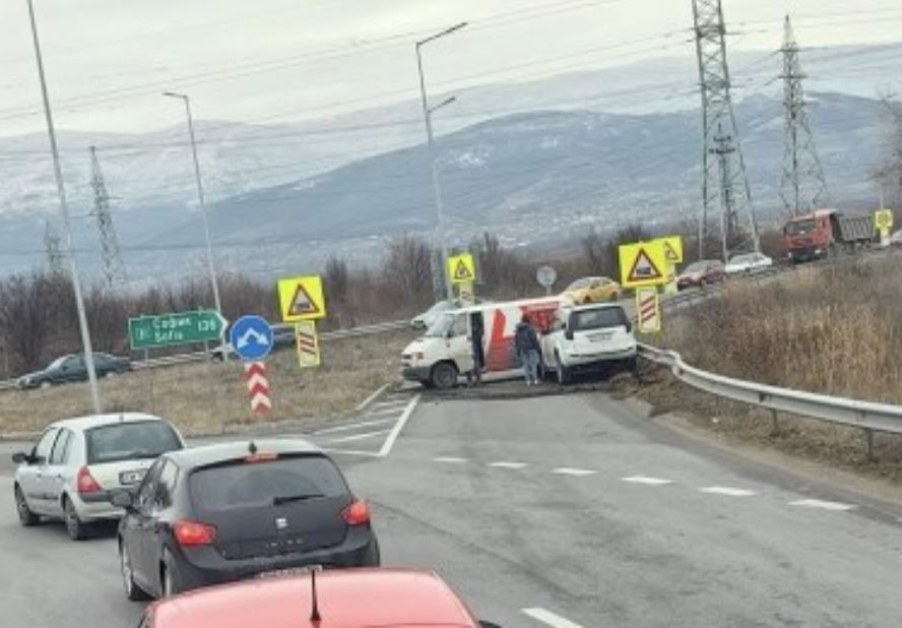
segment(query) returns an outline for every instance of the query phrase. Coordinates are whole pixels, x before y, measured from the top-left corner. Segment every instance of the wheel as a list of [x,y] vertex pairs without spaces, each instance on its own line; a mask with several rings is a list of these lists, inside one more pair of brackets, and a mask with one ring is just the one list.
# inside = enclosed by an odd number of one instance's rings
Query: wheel
[[68,497],[64,497],[63,502],[64,520],[67,532],[69,536],[72,540],[79,541],[86,539],[89,533],[89,525],[80,520],[74,506]]
[[458,377],[458,371],[456,367],[453,363],[446,362],[442,362],[437,364],[433,367],[431,380],[435,388],[442,389],[448,389],[452,388],[456,385]]
[[149,595],[134,582],[134,574],[130,557],[124,541],[120,539],[119,543],[120,565],[126,596],[130,601],[141,601],[149,599]]
[[586,297],[583,301],[583,304],[591,304],[592,302],[591,298],[590,297]]
[[14,495],[18,517],[22,525],[28,527],[37,525],[40,521],[40,518],[32,512],[28,506],[25,496],[20,487],[17,484],[14,489]]
[[572,376],[570,369],[562,364],[559,356],[556,354],[556,370],[557,380],[559,384],[564,385],[568,384],[571,380]]
[[611,294],[608,300],[613,303],[617,302],[619,299],[619,294],[615,292]]

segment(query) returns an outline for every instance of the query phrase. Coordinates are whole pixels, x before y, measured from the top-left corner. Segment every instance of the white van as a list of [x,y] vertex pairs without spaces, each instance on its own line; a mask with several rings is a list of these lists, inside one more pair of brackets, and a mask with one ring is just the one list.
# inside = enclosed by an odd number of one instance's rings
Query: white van
[[542,337],[542,365],[545,373],[555,373],[559,383],[566,385],[577,371],[597,370],[605,367],[616,366],[635,371],[637,356],[637,343],[630,320],[623,307],[615,303],[576,306],[564,306],[555,313],[550,332]]
[[402,353],[402,374],[405,379],[421,383],[425,387],[447,389],[455,386],[459,376],[473,371],[472,339],[475,332],[482,330],[482,343],[485,359],[485,372],[508,371],[519,367],[514,344],[515,327],[525,313],[539,334],[548,334],[555,314],[566,302],[559,297],[548,297],[540,299],[534,299],[478,305],[442,313],[421,338],[409,344]]

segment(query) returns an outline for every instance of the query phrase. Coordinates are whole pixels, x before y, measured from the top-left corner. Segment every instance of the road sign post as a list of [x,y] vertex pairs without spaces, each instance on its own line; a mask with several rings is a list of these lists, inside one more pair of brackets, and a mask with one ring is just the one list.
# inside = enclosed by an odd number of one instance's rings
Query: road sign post
[[146,316],[129,319],[128,326],[131,349],[135,351],[220,340],[228,323],[216,310],[199,310],[180,313]]
[[475,263],[472,255],[468,253],[448,257],[447,262],[447,270],[448,276],[452,284],[458,285],[468,283],[474,283],[476,280]]
[[229,335],[231,347],[241,360],[247,362],[256,362],[265,359],[271,351],[273,343],[273,332],[268,322],[261,316],[249,315],[240,317],[232,326]]
[[321,363],[321,354],[317,330],[315,321],[302,321],[297,324],[295,328],[295,334],[299,365],[300,369],[320,367]]
[[636,306],[638,321],[638,331],[643,334],[651,334],[660,332],[662,325],[662,319],[659,299],[656,287],[643,287],[636,290]]
[[301,277],[285,278],[278,280],[278,289],[282,322],[291,323],[307,320],[318,320],[324,318],[327,314],[321,277],[317,276],[303,276]]
[[890,232],[893,227],[894,218],[892,210],[888,209],[880,209],[874,213],[874,221],[875,229],[879,232],[880,238],[880,244],[883,248],[889,246],[889,240]]
[[268,379],[266,375],[266,370],[264,362],[248,362],[244,364],[245,373],[245,377],[247,384],[251,411],[255,414],[264,414],[268,412],[272,409],[272,404]]
[[537,282],[546,289],[546,294],[550,296],[552,292],[552,288],[557,279],[557,274],[554,268],[549,265],[543,265],[537,269],[536,276]]
[[621,285],[625,288],[634,288],[656,286],[667,284],[667,259],[662,243],[653,241],[621,245],[618,250],[621,279]]
[[674,294],[678,292],[676,266],[683,262],[683,246],[681,236],[677,235],[675,236],[667,236],[655,239],[652,243],[659,243],[663,249],[667,263],[667,281],[664,286],[664,292],[668,294]]

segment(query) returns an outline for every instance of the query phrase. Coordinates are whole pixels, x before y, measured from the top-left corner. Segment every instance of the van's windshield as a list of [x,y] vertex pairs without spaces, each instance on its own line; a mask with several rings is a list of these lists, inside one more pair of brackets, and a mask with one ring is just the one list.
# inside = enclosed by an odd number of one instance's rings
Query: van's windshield
[[[445,338],[451,336],[458,335],[459,331],[457,329],[458,325],[457,321],[459,317],[463,322],[463,316],[449,313],[445,313],[437,317],[431,326],[427,330],[423,336],[430,337]],[[465,327],[464,329],[462,333],[465,333]],[[457,332],[449,334],[452,331]]]

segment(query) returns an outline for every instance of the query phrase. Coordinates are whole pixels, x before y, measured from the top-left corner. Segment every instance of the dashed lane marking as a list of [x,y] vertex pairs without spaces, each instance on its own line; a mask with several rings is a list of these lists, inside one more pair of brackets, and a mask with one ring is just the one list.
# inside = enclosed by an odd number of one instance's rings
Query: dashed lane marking
[[364,421],[346,425],[319,430],[312,433],[315,436],[325,435],[355,430],[364,427],[369,427],[391,423],[394,421],[390,418],[386,419],[382,419],[369,421]]
[[571,476],[582,477],[596,474],[597,471],[586,469],[573,468],[565,467],[553,469],[552,473],[560,475],[566,475]]
[[362,433],[333,439],[326,441],[327,444],[335,444],[358,441],[385,435],[390,433],[391,429],[386,429],[375,431]]
[[837,502],[827,501],[815,499],[804,499],[790,502],[790,505],[836,511],[847,511],[852,510],[856,507],[854,505]]
[[453,464],[462,464],[468,462],[468,458],[454,457],[437,457],[432,460],[435,462]]
[[522,609],[522,612],[526,615],[553,628],[584,628],[579,624],[575,623],[563,617],[545,609],[536,607],[538,608],[530,608]]
[[671,480],[664,479],[638,475],[640,476],[633,476],[621,478],[622,481],[653,486],[659,486],[672,484]]
[[488,466],[495,468],[507,469],[516,470],[525,468],[529,466],[527,463],[502,461],[495,462],[491,462]]
[[704,493],[728,496],[739,497],[753,496],[757,494],[751,490],[717,486],[700,488],[699,491]]

